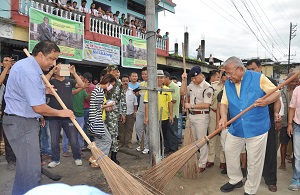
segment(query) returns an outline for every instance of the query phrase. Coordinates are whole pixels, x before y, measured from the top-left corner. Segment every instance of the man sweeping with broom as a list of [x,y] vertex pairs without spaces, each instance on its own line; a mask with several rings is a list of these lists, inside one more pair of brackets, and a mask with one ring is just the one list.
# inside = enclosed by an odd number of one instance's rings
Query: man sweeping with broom
[[227,121],[227,114],[229,109],[230,118],[232,118],[254,103],[254,108],[250,110],[231,124],[227,136],[225,144],[225,154],[227,166],[227,173],[230,181],[224,185],[219,189],[223,192],[229,192],[235,189],[243,186],[243,177],[240,166],[240,154],[244,146],[246,145],[247,155],[247,163],[248,173],[247,180],[245,184],[245,191],[244,195],[252,194],[256,194],[260,183],[264,162],[268,132],[270,125],[270,119],[267,105],[277,100],[280,96],[280,91],[275,92],[263,100],[262,98],[265,94],[270,92],[276,88],[274,84],[270,82],[268,78],[263,74],[251,71],[247,71],[240,59],[236,57],[231,57],[224,62],[225,72],[229,79],[225,83],[220,110],[221,118],[219,122],[219,125],[224,128]]
[[40,125],[37,119],[41,117],[41,115],[48,116],[69,117],[76,118],[71,110],[57,110],[50,107],[46,104],[46,99],[45,86],[42,80],[41,75],[50,68],[56,64],[60,50],[55,43],[48,41],[41,41],[33,49],[31,57],[18,61],[12,68],[10,72],[10,76],[7,82],[5,97],[6,105],[4,112],[3,123],[3,127],[9,142],[16,156],[16,174],[12,194],[15,195],[23,194],[40,184],[41,177],[41,173],[39,141],[39,135]]

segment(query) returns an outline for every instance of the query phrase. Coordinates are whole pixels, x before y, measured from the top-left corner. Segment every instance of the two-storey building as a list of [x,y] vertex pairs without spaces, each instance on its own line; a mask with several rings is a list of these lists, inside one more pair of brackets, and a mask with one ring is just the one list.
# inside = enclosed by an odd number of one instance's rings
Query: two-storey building
[[[47,0],[8,0],[6,1],[2,1],[2,11],[0,11],[0,48],[1,54],[9,54],[14,55],[19,59],[26,57],[22,50],[24,48],[28,48],[28,43],[30,38],[29,31],[30,24],[29,15],[29,9],[34,8],[43,12],[55,15],[62,18],[83,23],[84,29],[84,39],[98,43],[102,43],[121,48],[121,38],[122,34],[136,37],[142,39],[146,39],[146,34],[135,28],[127,27],[93,15],[94,14],[83,13],[78,10],[70,11],[57,6]],[[129,22],[132,20],[138,20],[142,26],[146,26],[145,0],[87,0],[86,8],[89,9],[91,4],[95,2],[96,8],[101,7],[102,10],[114,13],[119,12],[119,19],[123,13]],[[85,71],[89,70],[91,72],[98,74],[102,67],[106,66],[105,63],[90,61],[84,59],[80,61],[68,60],[64,62],[76,64]],[[157,47],[156,52],[158,57],[158,61],[164,62],[166,57],[169,56],[169,40],[157,37]],[[156,12],[156,24],[158,27],[158,12],[166,10],[174,13],[176,5],[170,0],[157,1]],[[77,8],[81,7],[81,0],[77,0]],[[60,0],[61,4],[65,4],[68,0]],[[120,60],[118,64],[121,65]]]

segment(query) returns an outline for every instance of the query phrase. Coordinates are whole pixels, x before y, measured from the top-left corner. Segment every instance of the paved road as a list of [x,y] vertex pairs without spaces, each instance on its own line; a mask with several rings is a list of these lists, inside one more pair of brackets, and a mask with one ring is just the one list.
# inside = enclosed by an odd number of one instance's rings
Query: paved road
[[[185,194],[186,195],[214,195],[225,194],[219,191],[220,186],[227,182],[227,176],[221,174],[218,165],[216,165],[206,170],[200,178],[194,180],[183,178],[180,173],[176,175],[167,187],[166,194],[179,195]],[[108,187],[103,174],[99,168],[89,168],[87,160],[91,153],[86,151],[83,160],[83,166],[77,167],[74,163],[72,157],[64,158],[66,157],[61,157],[61,165],[49,171],[60,174],[63,178],[58,182],[62,182],[71,185],[85,184],[97,187],[105,191],[109,191],[109,187]],[[144,155],[134,149],[122,149],[118,156],[122,167],[135,174],[142,174],[144,170],[146,170],[148,166],[148,155]],[[268,195],[280,195],[299,194],[299,191],[293,192],[287,189],[290,180],[292,176],[291,164],[288,163],[288,169],[285,171],[278,170],[278,193],[273,193],[269,192],[266,185],[264,184],[263,179],[257,194]],[[0,156],[0,171],[1,175],[0,184],[0,195],[10,195],[15,172],[6,170],[6,162],[4,156]],[[239,195],[243,194],[243,187],[227,194],[234,195]],[[43,184],[53,183],[53,181],[43,175],[42,180]]]

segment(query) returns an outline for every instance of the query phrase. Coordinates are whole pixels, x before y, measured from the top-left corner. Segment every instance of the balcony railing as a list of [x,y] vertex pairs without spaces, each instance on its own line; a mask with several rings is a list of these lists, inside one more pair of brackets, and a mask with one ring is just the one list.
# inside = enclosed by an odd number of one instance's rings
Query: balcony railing
[[27,16],[29,15],[29,11],[30,7],[46,12],[52,14],[65,18],[76,21],[79,21],[83,23],[85,18],[85,14],[81,12],[76,11],[72,11],[72,12],[62,9],[55,7],[56,6],[46,1],[40,0],[19,0],[19,11],[18,9],[19,14]]
[[118,38],[121,38],[122,33],[123,34],[132,36],[133,29],[120,25],[114,23],[104,19],[97,17],[91,16],[90,19],[90,32],[98,33],[101,34]]
[[[45,0],[11,0],[14,6],[14,2],[18,2],[18,11],[19,15],[28,16],[29,14],[29,8],[32,7],[39,10],[61,17],[76,21],[82,22],[86,26],[85,29],[93,33],[104,35],[115,38],[120,39],[122,34],[128,35],[135,36],[142,39],[146,39],[146,34],[135,29],[136,28],[131,28],[120,25],[98,17],[91,16],[81,12],[75,11],[69,11],[55,7],[56,6]],[[168,41],[157,37],[156,48],[164,50],[166,56],[168,54]]]

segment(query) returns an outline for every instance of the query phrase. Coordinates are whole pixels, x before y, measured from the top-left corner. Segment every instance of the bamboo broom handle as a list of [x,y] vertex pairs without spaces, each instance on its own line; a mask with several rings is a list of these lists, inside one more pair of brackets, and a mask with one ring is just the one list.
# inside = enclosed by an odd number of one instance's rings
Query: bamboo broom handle
[[[57,100],[62,107],[64,109],[68,109],[59,96],[48,80],[44,74],[42,74],[42,78],[47,87],[49,87],[52,93],[52,95],[54,95]],[[88,146],[91,142],[90,140],[80,126],[76,120],[77,119],[71,118],[70,119],[78,130],[80,134],[81,134],[84,139],[88,144]],[[23,50],[27,56],[28,58],[30,55],[30,54],[26,48],[24,49]]]
[[[268,97],[275,92],[280,89],[285,85],[287,84],[297,77],[300,73],[300,71],[299,71],[284,82],[279,85],[270,92],[261,98],[264,99]],[[254,103],[248,107],[233,118],[230,120],[226,122],[225,126],[226,127],[232,123],[238,118],[240,117],[254,107]],[[224,127],[220,127],[206,137],[209,139],[210,139],[220,132]]]
[[[182,41],[182,49],[183,61],[184,73],[186,73],[186,68],[185,53],[184,48],[184,44]],[[185,98],[185,103],[188,103],[188,97],[187,93],[188,95],[187,88],[187,77],[185,80],[185,85],[186,83],[185,88],[185,96],[184,94]],[[186,114],[188,118],[189,112],[189,111],[190,110],[186,109],[187,114]]]
[[182,49],[183,61],[184,73],[186,73],[186,67],[185,54],[184,48],[184,44],[182,41]]

